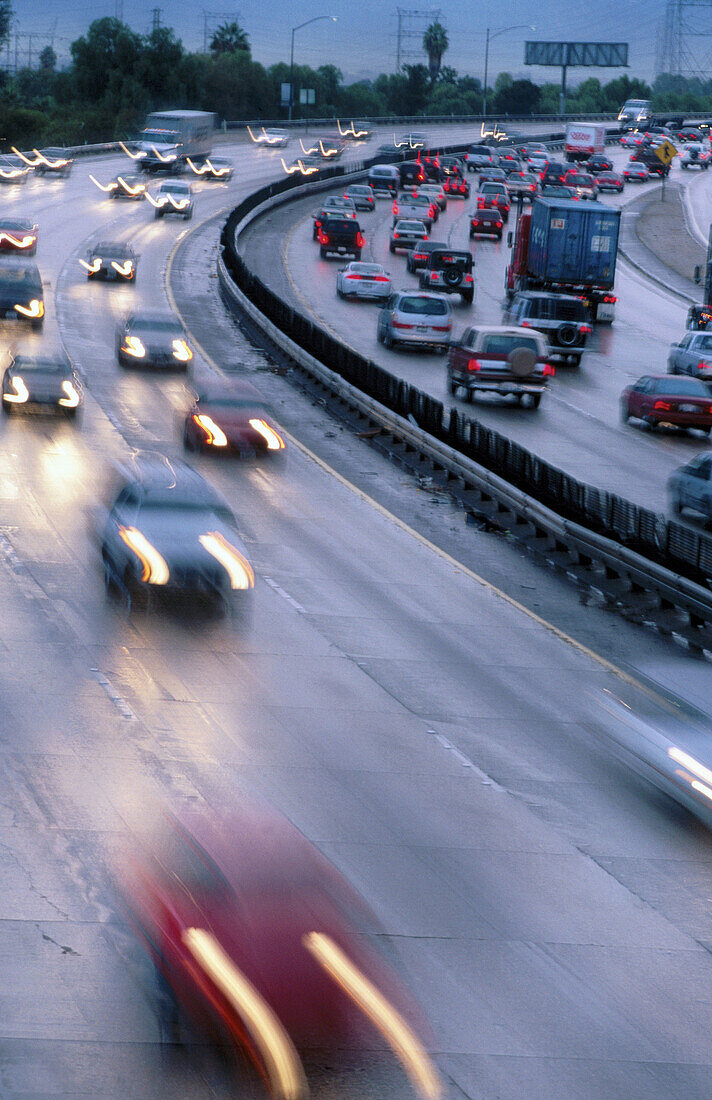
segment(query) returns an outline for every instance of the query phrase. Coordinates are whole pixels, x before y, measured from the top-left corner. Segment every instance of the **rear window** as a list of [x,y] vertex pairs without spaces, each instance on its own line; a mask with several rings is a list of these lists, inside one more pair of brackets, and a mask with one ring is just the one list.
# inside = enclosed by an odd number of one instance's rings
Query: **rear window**
[[329,233],[356,233],[358,226],[355,220],[338,218],[329,218],[324,227],[325,231]]
[[402,298],[398,304],[398,310],[403,313],[426,316],[431,315],[444,316],[448,314],[448,308],[445,302],[434,298],[427,298],[414,296]]
[[695,350],[712,351],[712,335],[705,335],[697,338],[693,346]]
[[710,392],[708,388],[701,380],[692,378],[666,378],[657,380],[653,384],[651,392],[663,394],[710,397]]
[[505,359],[514,349],[522,347],[532,351],[539,357],[540,349],[538,342],[532,338],[503,334],[490,334],[483,337],[482,352],[500,355]]
[[433,268],[456,267],[467,271],[471,270],[473,264],[472,257],[469,253],[458,253],[449,252],[441,254],[437,253],[431,257],[431,265]]
[[540,316],[547,316],[553,319],[580,322],[585,321],[587,316],[585,308],[582,302],[577,300],[569,301],[564,301],[553,300],[549,301],[542,301],[542,309]]
[[584,174],[572,174],[568,179],[568,183],[575,186],[592,187],[593,185],[593,179],[590,175]]

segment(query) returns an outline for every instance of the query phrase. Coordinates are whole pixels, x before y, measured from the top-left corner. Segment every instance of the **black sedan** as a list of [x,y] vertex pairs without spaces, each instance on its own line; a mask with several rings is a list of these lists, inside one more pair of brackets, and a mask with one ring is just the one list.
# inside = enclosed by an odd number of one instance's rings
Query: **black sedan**
[[122,242],[100,242],[88,252],[86,259],[80,259],[80,263],[87,273],[87,279],[95,279],[128,282],[134,282],[136,274],[138,257],[130,246]]
[[33,329],[38,330],[42,328],[45,316],[43,285],[37,265],[19,261],[7,260],[0,263],[0,318],[28,321]]
[[186,370],[193,357],[193,353],[188,344],[184,330],[180,322],[174,315],[167,313],[134,313],[125,318],[117,331],[117,356],[120,366],[146,366]]
[[469,235],[471,239],[479,235],[484,235],[493,236],[501,240],[503,229],[503,219],[498,209],[484,209],[473,210],[470,221],[470,228]]
[[35,160],[34,166],[35,172],[38,176],[51,175],[66,178],[70,175],[73,163],[73,159],[65,149],[53,147],[39,151],[35,149],[33,153]]
[[112,183],[110,194],[111,199],[118,199],[141,200],[145,199],[147,187],[144,181],[140,176],[120,174],[116,176]]
[[101,534],[101,550],[106,588],[110,594],[122,593],[129,602],[147,604],[152,596],[195,597],[222,608],[227,608],[234,593],[247,594],[254,586],[254,572],[231,509],[219,494],[199,474],[184,463],[158,454],[143,453],[133,457],[129,465],[121,471]]
[[276,456],[284,453],[284,439],[272,421],[271,415],[262,395],[250,383],[230,384],[216,381],[203,386],[193,396],[193,400],[185,419],[183,442],[187,450],[223,454],[236,453],[244,457],[259,455]]
[[4,373],[2,383],[2,410],[7,415],[22,412],[55,412],[74,419],[82,402],[82,386],[68,359],[62,356],[48,357],[18,356],[14,357]]
[[582,170],[597,176],[601,172],[608,172],[613,170],[613,164],[610,159],[600,154],[594,154],[581,164]]

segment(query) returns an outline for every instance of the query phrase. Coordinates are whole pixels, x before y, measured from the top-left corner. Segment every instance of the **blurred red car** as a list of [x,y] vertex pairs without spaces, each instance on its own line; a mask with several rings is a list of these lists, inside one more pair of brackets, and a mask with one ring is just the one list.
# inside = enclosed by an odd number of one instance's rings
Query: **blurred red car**
[[207,383],[194,392],[192,402],[185,419],[183,435],[184,446],[187,450],[248,456],[260,454],[277,456],[284,453],[285,445],[283,437],[273,422],[267,405],[260,392],[248,383],[229,383],[216,380]]
[[161,814],[160,824],[138,854],[128,859],[119,873],[119,888],[135,931],[155,965],[163,997],[164,1029],[174,1038],[181,1015],[203,1034],[245,1054],[264,1078],[270,1095],[281,1100],[301,1100],[309,1093],[299,1051],[313,1049],[337,1051],[373,1048],[374,1029],[396,1053],[419,1096],[432,1100],[442,1096],[439,1077],[408,1019],[415,1016],[413,1003],[391,971],[367,941],[363,930],[374,922],[363,901],[297,829],[279,815],[251,808],[242,803],[240,812],[220,820],[196,809],[179,815]]
[[623,177],[620,173],[613,171],[605,171],[597,174],[597,182],[599,191],[614,191],[618,193],[623,191],[625,182]]
[[624,423],[634,417],[650,426],[667,425],[699,428],[708,433],[712,427],[712,388],[700,379],[673,375],[643,376],[633,385],[625,388],[621,396],[621,416]]

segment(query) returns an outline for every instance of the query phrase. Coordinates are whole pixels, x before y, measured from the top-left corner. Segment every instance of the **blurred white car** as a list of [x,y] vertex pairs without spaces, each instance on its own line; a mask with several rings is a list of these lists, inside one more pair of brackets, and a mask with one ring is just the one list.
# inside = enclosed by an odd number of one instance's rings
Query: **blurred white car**
[[391,291],[391,277],[381,264],[353,261],[338,271],[336,282],[336,295],[341,298],[364,298],[377,300],[389,298]]

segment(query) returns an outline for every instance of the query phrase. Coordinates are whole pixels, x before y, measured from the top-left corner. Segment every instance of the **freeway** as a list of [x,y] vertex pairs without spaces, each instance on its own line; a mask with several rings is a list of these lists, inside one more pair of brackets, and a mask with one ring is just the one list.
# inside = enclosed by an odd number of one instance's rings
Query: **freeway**
[[[684,331],[687,304],[653,286],[623,262],[619,263],[616,285],[618,304],[614,326],[596,326],[579,368],[557,364],[556,376],[537,413],[481,394],[470,408],[461,397],[453,398],[448,393],[444,358],[434,354],[383,348],[376,340],[377,304],[337,300],[334,293],[337,259],[322,260],[310,234],[316,201],[304,199],[270,212],[268,223],[252,223],[241,237],[241,249],[249,266],[284,297],[350,345],[403,379],[477,418],[580,479],[661,512],[667,509],[665,486],[670,472],[709,445],[701,433],[649,432],[620,422],[619,398],[624,386],[645,373],[665,373],[668,345]],[[504,270],[509,251],[506,242],[477,238],[472,246],[476,262],[474,307],[462,307],[457,296],[451,296],[455,337],[471,323],[499,324],[502,317]],[[362,257],[382,263],[392,274],[395,287],[417,287],[417,277],[407,273],[404,253],[390,256],[391,201],[378,199],[376,213],[361,215],[367,244]],[[475,202],[471,200],[449,199],[446,212],[434,226],[430,237],[458,247],[469,247],[469,213]],[[698,174],[675,172],[703,210],[710,189]],[[659,187],[659,183],[629,184],[622,196],[605,195],[603,202],[622,207],[634,195]],[[626,153],[611,147],[616,165],[625,163]],[[281,266],[273,264],[276,248],[281,248]],[[274,250],[264,248],[265,233],[274,243]],[[475,191],[478,176],[469,175]]]
[[[233,1086],[202,1046],[166,1052],[159,1045],[148,967],[117,913],[109,872],[113,857],[152,798],[224,809],[252,792],[269,800],[326,853],[373,906],[387,943],[431,1020],[436,1058],[450,1097],[704,1096],[709,1082],[709,835],[683,812],[633,777],[600,743],[601,693],[608,689],[638,708],[645,691],[472,573],[498,569],[538,590],[574,634],[588,635],[615,665],[635,666],[706,696],[699,666],[634,628],[578,604],[575,594],[534,570],[509,546],[464,526],[437,501],[429,503],[366,444],[337,432],[330,418],[266,366],[222,309],[213,277],[219,212],[270,176],[275,158],[243,148],[232,185],[198,185],[193,226],[154,221],[146,204],[120,206],[101,198],[88,177],[109,178],[124,164],[118,157],[77,165],[70,181],[34,181],[7,202],[42,222],[38,262],[53,295],[45,333],[20,337],[9,323],[1,327],[7,342],[38,350],[63,341],[85,377],[89,397],[81,425],[15,416],[2,424],[0,502],[2,774],[0,945],[7,975],[2,996],[1,1094],[154,1097],[260,1096],[253,1080]],[[130,613],[106,600],[87,515],[102,494],[107,460],[148,445],[179,456],[183,379],[119,371],[114,358],[114,325],[131,306],[165,307],[170,256],[173,294],[203,350],[194,370],[246,370],[266,391],[296,441],[282,466],[195,460],[236,510],[258,575],[251,615],[201,623],[175,615]],[[314,1097],[405,1097],[411,1094],[393,1061],[375,1049],[364,1064],[310,1065]],[[113,235],[131,240],[141,256],[136,286],[88,285],[76,259],[91,242]],[[399,500],[457,553],[445,556],[390,515]]]

